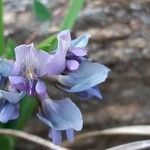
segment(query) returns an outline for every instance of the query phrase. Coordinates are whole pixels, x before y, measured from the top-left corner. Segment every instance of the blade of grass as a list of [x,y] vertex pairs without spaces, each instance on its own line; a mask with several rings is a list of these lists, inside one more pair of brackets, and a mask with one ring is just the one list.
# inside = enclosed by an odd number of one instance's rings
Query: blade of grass
[[[1,150],[14,150],[14,144],[15,146],[14,139],[13,137],[9,137],[4,135],[2,136],[0,136],[0,148],[5,148]],[[7,124],[4,124],[0,123],[0,129],[5,128],[5,125]]]
[[60,28],[62,29],[60,30],[68,29],[72,29],[74,25],[80,11],[83,6],[84,2],[84,0],[70,0],[70,5],[69,3],[70,6],[65,16],[63,23],[62,23]]
[[13,137],[3,136],[1,134],[0,139],[0,149],[3,150],[14,150],[14,142]]
[[[2,55],[4,51],[4,29],[3,14],[3,0],[0,0],[0,55]],[[1,150],[3,148],[6,150],[12,150],[14,149],[14,145],[13,138],[11,137],[1,136],[0,139],[0,146]],[[0,128],[5,128],[5,124],[0,124]]]
[[16,44],[11,38],[9,38],[6,45],[6,57],[10,59],[14,59],[15,58],[15,54],[14,49],[17,45]]
[[21,104],[21,109],[20,116],[18,120],[15,125],[15,128],[18,129],[22,129],[25,125],[30,116],[31,116],[37,107],[37,102],[34,98],[30,97],[28,97],[24,99]]
[[3,16],[3,0],[0,0],[0,55],[2,55],[4,50],[4,29]]

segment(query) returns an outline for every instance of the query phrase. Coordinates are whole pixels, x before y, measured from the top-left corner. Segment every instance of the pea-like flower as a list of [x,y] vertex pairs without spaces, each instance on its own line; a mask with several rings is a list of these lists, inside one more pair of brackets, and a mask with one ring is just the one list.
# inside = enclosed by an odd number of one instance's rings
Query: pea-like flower
[[65,50],[65,49],[67,50],[66,61],[66,68],[70,71],[78,69],[79,65],[80,65],[81,59],[82,57],[87,55],[87,51],[86,46],[88,42],[90,36],[89,34],[85,34],[80,36],[77,38],[73,40],[71,40],[70,30],[65,30],[61,32],[58,35],[58,47],[57,49]]
[[10,120],[13,120],[18,118],[19,116],[19,102],[25,95],[23,92],[19,93],[9,92],[2,90],[0,90],[0,122],[5,123],[6,123]]
[[52,138],[54,143],[56,144],[60,144],[62,139],[62,133],[65,132],[69,141],[72,141],[73,139],[73,130],[80,131],[82,128],[83,122],[81,113],[77,106],[68,98],[61,100],[56,100],[52,101],[51,99],[47,98],[44,100],[42,100],[42,108],[38,114],[37,115],[40,120],[47,124],[50,128],[49,137],[51,137]]
[[97,85],[105,81],[108,75],[108,72],[111,70],[105,66],[104,65],[93,62],[91,62],[85,59],[86,60],[82,60],[82,61],[79,68],[76,70],[66,75],[59,75],[58,78],[59,85],[57,85],[58,87],[67,92],[75,93],[79,95],[84,97],[89,98],[92,96],[99,97],[97,98],[102,98],[101,94],[98,89]]
[[39,79],[46,73],[46,66],[49,58],[49,54],[47,52],[39,50],[36,50],[33,46],[33,44],[27,45],[23,44],[25,45],[21,45],[15,48],[15,54],[16,60],[14,64],[13,76],[9,77],[10,81],[15,88],[21,91],[23,91],[31,95],[35,95],[38,94],[41,96],[45,97],[46,93],[46,88],[45,84]]
[[[60,32],[57,37],[58,41],[58,45],[55,54],[55,62],[55,66],[60,66],[56,68],[62,71],[60,72],[54,73],[59,75],[54,77],[58,78],[57,79],[59,83],[57,86],[63,90],[68,92],[75,93],[79,96],[85,99],[93,97],[97,97],[101,99],[103,97],[102,96],[97,85],[103,82],[104,82],[108,75],[109,70],[110,69],[105,66],[101,64],[95,63],[92,62],[85,58],[87,54],[86,46],[89,40],[90,35],[88,34],[84,34],[73,40],[71,40],[70,30],[65,30],[61,32]],[[52,75],[52,74],[51,70],[47,69],[48,70],[47,74],[48,76]],[[59,68],[61,65],[61,69]],[[61,55],[56,55],[59,54]]]

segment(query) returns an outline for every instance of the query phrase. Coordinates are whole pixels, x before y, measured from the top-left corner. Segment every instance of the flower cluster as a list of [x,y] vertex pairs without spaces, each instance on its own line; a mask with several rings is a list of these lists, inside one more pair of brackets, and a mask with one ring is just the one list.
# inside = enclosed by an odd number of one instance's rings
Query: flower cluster
[[42,121],[50,128],[49,135],[52,139],[55,144],[60,144],[62,138],[62,134],[66,134],[65,135],[69,141],[73,141],[74,135],[74,130],[79,131],[82,129],[83,123],[82,116],[80,111],[76,105],[72,102],[70,98],[61,99],[57,100],[52,100],[48,92],[48,88],[47,83],[55,85],[58,89],[67,92],[73,93],[85,99],[90,99],[88,98],[95,97],[102,98],[102,97],[98,89],[97,85],[105,81],[108,75],[109,69],[105,66],[91,61],[86,57],[87,53],[86,46],[88,42],[90,36],[89,34],[85,34],[71,41],[70,30],[66,30],[61,32],[57,36],[58,43],[56,50],[51,53],[48,53],[42,50],[36,50],[32,44],[28,45],[21,45],[15,48],[15,56],[16,60],[12,61],[4,59],[0,59],[0,102],[0,122],[5,123],[11,120],[19,118],[19,103],[24,96],[27,95],[35,96],[39,102],[39,111],[36,116]]

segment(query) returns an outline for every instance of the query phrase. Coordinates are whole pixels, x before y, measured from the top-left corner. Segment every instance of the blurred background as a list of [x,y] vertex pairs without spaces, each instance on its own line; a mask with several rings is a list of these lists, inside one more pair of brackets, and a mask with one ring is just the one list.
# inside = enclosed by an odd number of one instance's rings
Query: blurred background
[[[87,32],[92,35],[88,47],[88,51],[89,57],[93,60],[106,65],[112,70],[106,82],[100,86],[101,91],[104,99],[100,101],[93,100],[85,101],[79,101],[77,97],[73,96],[75,103],[80,107],[84,120],[84,128],[79,134],[91,131],[123,126],[128,125],[133,125],[150,124],[150,0],[86,0],[83,9],[82,9],[72,31],[73,38]],[[23,43],[30,43],[32,42],[37,43],[43,39],[59,31],[58,27],[64,16],[68,7],[69,0],[41,0],[49,9],[51,13],[51,17],[50,21],[43,23],[36,21],[32,11],[32,1],[28,0],[4,0],[4,9],[5,35],[7,40],[11,38],[15,41],[17,45]],[[144,137],[132,136],[99,136],[94,138],[90,138],[71,145],[70,149],[102,150],[117,145],[139,139],[144,139]],[[29,120],[24,129],[26,131],[40,136],[41,137],[47,138],[48,128],[36,118],[34,113],[32,118]],[[20,140],[16,146],[16,150],[39,150],[46,149],[26,141]],[[55,89],[51,88],[52,92],[52,97],[56,97],[64,93],[58,93]]]

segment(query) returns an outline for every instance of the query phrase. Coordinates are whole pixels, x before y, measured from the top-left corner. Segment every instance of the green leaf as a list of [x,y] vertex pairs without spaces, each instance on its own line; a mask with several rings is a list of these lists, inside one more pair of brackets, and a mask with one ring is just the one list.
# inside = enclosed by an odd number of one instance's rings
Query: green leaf
[[57,45],[57,40],[56,35],[52,35],[52,36],[40,43],[38,46],[39,49],[42,49],[48,52],[51,52],[55,50]]
[[14,50],[17,45],[10,37],[7,42],[6,49],[6,57],[10,59],[15,58],[15,55]]
[[26,97],[21,101],[20,106],[20,115],[18,119],[14,121],[10,121],[9,124],[8,122],[6,126],[9,128],[18,129],[22,129],[26,124],[26,123],[31,116],[33,112],[34,112],[37,107],[37,101],[32,97]]
[[3,136],[1,134],[0,139],[0,150],[14,150],[14,139],[13,141],[14,138],[13,137]]
[[[0,135],[0,150],[14,150],[14,144],[15,146],[14,142],[14,138],[12,137]],[[5,128],[5,125],[7,124],[4,124],[0,123],[0,128]]]
[[37,100],[36,102],[35,98],[31,97],[26,97],[21,103],[21,109],[20,116],[15,125],[15,128],[18,129],[22,129],[26,124],[26,123],[33,113],[37,107]]
[[47,7],[39,0],[34,0],[33,5],[33,11],[37,20],[41,22],[45,22],[50,20],[51,16],[51,15]]
[[63,23],[61,25],[61,30],[68,29],[72,29],[74,25],[80,11],[83,6],[84,2],[84,0],[70,0],[70,6],[65,16]]

